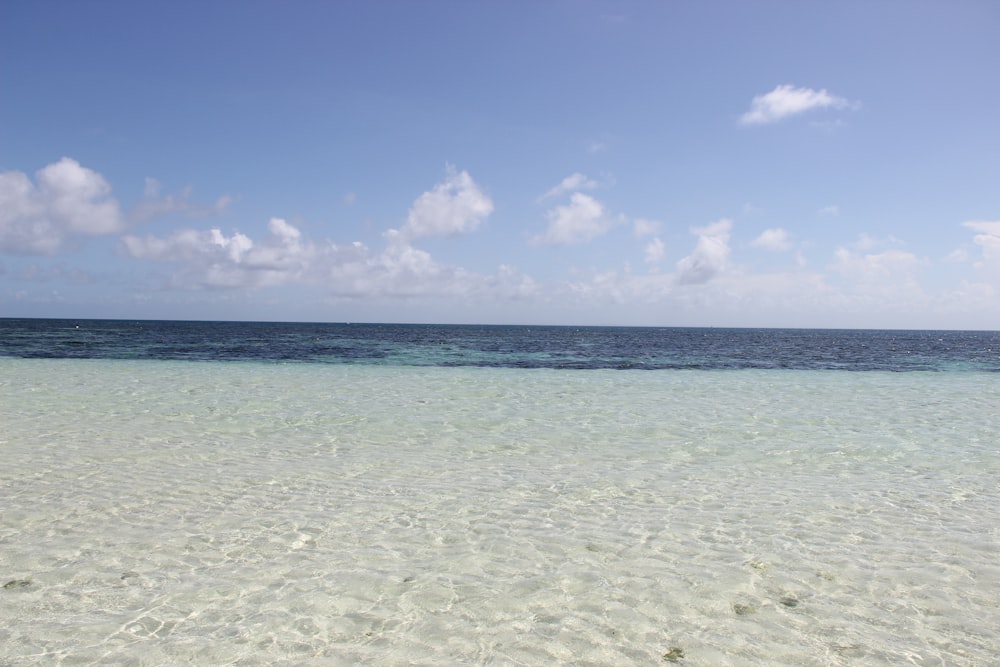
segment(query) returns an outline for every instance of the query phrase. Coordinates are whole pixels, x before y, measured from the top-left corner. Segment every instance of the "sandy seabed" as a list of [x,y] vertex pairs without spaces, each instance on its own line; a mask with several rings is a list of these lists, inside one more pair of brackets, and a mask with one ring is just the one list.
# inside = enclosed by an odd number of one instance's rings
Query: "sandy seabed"
[[577,665],[988,665],[1000,654],[1000,435],[993,425],[1000,389],[989,374],[738,371],[540,371],[162,362],[0,360],[0,508],[0,665],[58,664]]

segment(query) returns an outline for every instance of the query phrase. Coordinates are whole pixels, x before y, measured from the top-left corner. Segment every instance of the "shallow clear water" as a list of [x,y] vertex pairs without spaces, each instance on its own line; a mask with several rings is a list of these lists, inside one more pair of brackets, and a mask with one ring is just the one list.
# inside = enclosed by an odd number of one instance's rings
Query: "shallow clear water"
[[0,664],[403,664],[590,665],[664,664],[713,665],[986,665],[1000,652],[1000,440],[994,417],[1000,394],[996,374],[749,370],[622,372],[350,365],[0,358],[0,584]]

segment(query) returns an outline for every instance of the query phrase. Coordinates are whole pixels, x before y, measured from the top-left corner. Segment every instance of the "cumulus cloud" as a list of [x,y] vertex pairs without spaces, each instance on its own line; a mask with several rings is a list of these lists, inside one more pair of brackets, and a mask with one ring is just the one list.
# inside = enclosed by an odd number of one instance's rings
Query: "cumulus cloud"
[[[540,202],[569,195],[567,203],[553,207],[546,214],[548,225],[546,231],[529,239],[530,245],[563,245],[587,242],[605,233],[615,226],[626,222],[624,216],[620,216],[616,219],[609,215],[602,203],[592,196],[580,191],[594,189],[611,183],[601,183],[588,177],[582,173],[576,172],[565,178],[558,184],[539,197]],[[647,222],[650,226],[655,223]]]
[[978,270],[991,267],[1000,269],[1000,221],[968,221],[962,225],[978,233],[973,238],[973,242],[982,249],[981,259],[973,264]]
[[791,247],[788,232],[781,228],[772,228],[764,231],[755,239],[751,242],[751,246],[777,252],[789,250]]
[[[121,253],[131,258],[172,264],[176,266],[166,287],[187,289],[212,289],[263,288],[290,284],[321,286],[334,298],[361,299],[376,297],[402,298],[455,296],[477,301],[518,299],[539,291],[533,279],[504,264],[491,276],[437,263],[428,252],[413,245],[414,239],[465,233],[474,230],[493,209],[492,203],[468,174],[449,167],[445,180],[416,199],[402,228],[384,231],[385,248],[377,251],[358,241],[344,244],[308,240],[298,227],[281,218],[270,218],[267,235],[262,241],[236,230],[227,235],[220,229],[180,229],[167,236],[125,234],[119,245]],[[159,184],[147,179],[147,198],[159,198]]]
[[455,236],[474,231],[494,210],[492,200],[479,187],[466,171],[459,171],[448,165],[445,180],[419,196],[410,208],[407,220],[400,232],[407,238],[412,239],[439,236]]
[[111,195],[111,188],[103,176],[82,166],[75,160],[66,157],[35,172],[35,184],[21,171],[0,172],[0,251],[29,255],[53,255],[60,251],[75,237],[105,235],[119,232],[126,226],[119,204]]
[[703,227],[691,229],[692,233],[698,236],[698,240],[692,253],[677,262],[677,281],[684,285],[690,285],[707,283],[726,267],[730,253],[729,241],[732,224],[730,219],[722,219]]
[[531,239],[532,245],[561,245],[579,243],[591,240],[607,232],[616,222],[607,215],[604,207],[598,200],[584,193],[575,192],[571,196],[568,204],[555,207],[547,213],[548,225],[546,232]]
[[279,217],[268,222],[268,237],[259,242],[236,230],[228,235],[216,228],[205,231],[190,229],[179,230],[166,237],[125,235],[120,244],[122,253],[132,258],[178,265],[168,286],[185,289],[213,289],[264,288],[290,284],[323,286],[333,297],[356,299],[383,297],[397,298],[454,296],[481,299],[515,299],[536,293],[538,288],[532,279],[509,266],[501,266],[495,275],[484,275],[437,263],[428,252],[412,246],[403,231],[391,229],[384,232],[386,247],[378,252],[359,242],[340,244],[329,242],[318,243],[307,240],[296,226]]
[[260,244],[238,231],[227,237],[217,228],[204,231],[189,229],[180,230],[165,238],[148,235],[144,237],[129,235],[123,236],[120,246],[124,254],[133,258],[181,264],[181,269],[175,277],[174,285],[181,287],[229,288],[273,286],[287,283],[300,277],[305,273],[317,250],[311,243],[302,243],[300,230],[280,218],[272,218],[267,226],[271,236]]
[[316,258],[316,279],[335,297],[351,299],[364,299],[378,297],[401,298],[423,298],[454,297],[481,300],[491,299],[495,300],[520,299],[537,293],[538,287],[534,280],[508,265],[501,265],[494,275],[485,275],[436,262],[428,252],[412,246],[400,231],[390,229],[383,235],[387,245],[382,251],[376,252],[359,242],[343,246],[331,244]]
[[740,122],[745,125],[774,123],[788,117],[816,109],[853,107],[857,105],[844,98],[832,95],[823,89],[817,91],[809,88],[797,88],[791,85],[779,85],[769,93],[755,96],[752,101],[750,110],[741,116]]

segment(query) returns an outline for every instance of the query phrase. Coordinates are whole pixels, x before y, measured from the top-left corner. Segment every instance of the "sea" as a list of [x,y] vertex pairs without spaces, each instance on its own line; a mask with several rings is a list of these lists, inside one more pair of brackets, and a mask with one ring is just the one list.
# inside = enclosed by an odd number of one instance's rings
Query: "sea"
[[995,665],[1000,659],[1000,332],[408,325],[1,319],[0,329],[0,665],[816,665]]

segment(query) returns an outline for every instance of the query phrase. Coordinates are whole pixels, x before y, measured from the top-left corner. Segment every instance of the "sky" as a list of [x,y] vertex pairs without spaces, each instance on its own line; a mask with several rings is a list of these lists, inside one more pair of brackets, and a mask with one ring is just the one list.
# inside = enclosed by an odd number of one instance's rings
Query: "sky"
[[1000,3],[987,0],[701,1],[341,1],[176,0],[171,2],[10,0],[0,4],[0,317],[862,328],[1000,329]]

